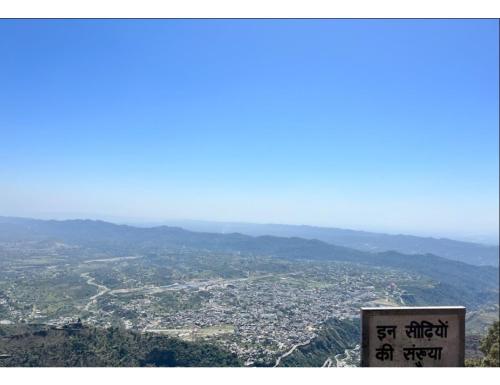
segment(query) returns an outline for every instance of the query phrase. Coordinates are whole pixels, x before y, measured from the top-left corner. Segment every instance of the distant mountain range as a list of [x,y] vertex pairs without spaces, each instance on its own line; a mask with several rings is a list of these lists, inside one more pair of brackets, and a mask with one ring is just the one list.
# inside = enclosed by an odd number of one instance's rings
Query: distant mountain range
[[291,238],[271,236],[254,237],[237,233],[225,234],[194,232],[175,227],[162,226],[150,228],[141,228],[90,220],[69,220],[63,221],[0,217],[0,242],[25,241],[44,241],[51,240],[124,255],[139,253],[146,255],[188,248],[193,250],[250,255],[268,256],[287,259],[306,259],[320,261],[338,261],[401,269],[426,276],[438,282],[440,286],[427,293],[421,293],[422,297],[433,295],[427,302],[437,303],[441,300],[450,303],[475,304],[498,300],[498,268],[487,266],[476,266],[430,254],[418,254],[410,255],[392,251],[373,253],[335,245],[313,239]]
[[315,239],[332,244],[351,248],[363,251],[374,252],[395,251],[407,254],[424,254],[428,253],[478,266],[486,265],[499,266],[499,246],[460,241],[443,238],[422,237],[410,235],[397,235],[323,227],[299,225],[267,224],[260,224],[229,222],[220,222],[183,220],[161,222],[165,225],[181,227],[192,231],[218,233],[239,233],[254,236],[270,235],[281,237],[298,237],[308,239]]

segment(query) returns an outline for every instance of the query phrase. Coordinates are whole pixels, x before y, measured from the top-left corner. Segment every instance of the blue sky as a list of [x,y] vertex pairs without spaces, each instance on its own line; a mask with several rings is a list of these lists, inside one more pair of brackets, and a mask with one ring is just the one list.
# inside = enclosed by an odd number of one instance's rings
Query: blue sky
[[499,133],[498,22],[494,20],[0,20],[0,214],[42,217],[90,217],[159,220],[177,218],[322,225],[360,229],[449,236],[492,236],[498,233]]

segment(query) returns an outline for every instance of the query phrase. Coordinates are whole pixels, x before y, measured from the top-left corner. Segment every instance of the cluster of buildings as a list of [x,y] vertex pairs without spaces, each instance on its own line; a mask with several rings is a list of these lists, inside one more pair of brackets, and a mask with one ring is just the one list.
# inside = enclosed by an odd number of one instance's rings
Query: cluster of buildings
[[[352,319],[359,316],[359,307],[382,302],[399,304],[401,294],[400,283],[415,278],[400,272],[346,263],[328,262],[284,262],[279,271],[265,268],[268,261],[261,261],[263,268],[234,274],[230,278],[196,276],[196,271],[211,262],[199,257],[183,267],[190,277],[173,283],[158,285],[146,280],[140,281],[140,274],[128,275],[127,271],[135,271],[131,264],[140,264],[141,268],[155,269],[154,265],[148,267],[145,259],[119,258],[106,262],[106,268],[113,272],[113,287],[102,281],[103,269],[91,269],[89,261],[82,263],[52,265],[45,268],[12,269],[12,274],[20,274],[31,281],[58,279],[72,271],[74,277],[67,280],[70,287],[75,281],[91,294],[75,300],[68,296],[68,303],[54,314],[50,314],[50,302],[43,308],[37,308],[22,296],[28,294],[22,279],[5,278],[3,287],[0,279],[0,321],[19,322],[43,322],[59,328],[81,316],[83,323],[101,327],[120,326],[138,331],[163,333],[187,339],[205,338],[210,339],[235,353],[248,364],[267,363],[296,346],[307,343],[315,336],[322,323],[331,317]],[[90,261],[102,264],[107,259]],[[56,293],[58,301],[64,293]],[[181,256],[187,261],[190,256]]]

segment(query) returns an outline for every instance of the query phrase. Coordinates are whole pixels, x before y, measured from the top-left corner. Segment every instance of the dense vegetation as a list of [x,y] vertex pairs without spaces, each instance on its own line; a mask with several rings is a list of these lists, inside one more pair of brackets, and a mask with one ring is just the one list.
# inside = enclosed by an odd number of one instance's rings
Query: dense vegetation
[[75,324],[61,329],[50,328],[42,325],[0,326],[0,366],[51,367],[124,367],[147,366],[172,367],[176,366],[187,367],[208,367],[241,366],[242,364],[234,354],[227,352],[212,344],[201,342],[188,342],[165,336],[149,334],[142,334],[118,328],[101,329]]
[[479,359],[471,359],[466,361],[466,366],[494,367],[500,367],[500,322],[496,321],[490,328],[486,336],[481,340],[480,345],[480,349],[484,356],[483,358]]

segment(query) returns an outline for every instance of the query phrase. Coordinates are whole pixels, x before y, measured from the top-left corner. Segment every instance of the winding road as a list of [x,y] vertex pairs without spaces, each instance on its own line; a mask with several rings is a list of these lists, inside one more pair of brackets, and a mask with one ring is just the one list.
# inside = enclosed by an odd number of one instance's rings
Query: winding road
[[288,351],[284,353],[284,354],[277,358],[276,362],[274,366],[274,367],[278,367],[282,359],[293,353],[295,350],[296,349],[301,346],[304,346],[310,343],[314,337],[311,338],[305,342],[300,343],[293,345],[293,347]]
[[89,276],[89,273],[82,273],[80,277],[88,279],[86,281],[88,285],[96,286],[99,290],[98,293],[91,297],[90,296],[89,302],[85,305],[84,309],[85,311],[89,311],[91,305],[95,303],[97,298],[109,292],[110,290],[109,288],[103,285],[101,285],[95,282],[95,278]]

